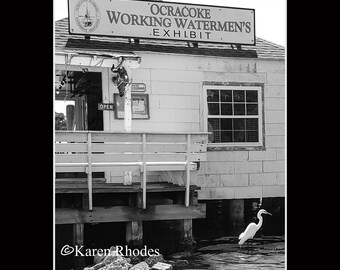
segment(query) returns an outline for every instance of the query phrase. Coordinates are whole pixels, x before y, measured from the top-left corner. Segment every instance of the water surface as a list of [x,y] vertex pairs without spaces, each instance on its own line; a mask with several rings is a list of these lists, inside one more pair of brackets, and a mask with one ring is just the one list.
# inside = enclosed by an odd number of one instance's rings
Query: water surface
[[205,240],[200,240],[197,244],[197,248],[191,253],[179,253],[170,255],[170,258],[185,260],[189,263],[183,262],[175,267],[176,270],[180,269],[193,270],[209,269],[210,270],[223,270],[228,269],[232,270],[247,269],[264,269],[268,270],[285,268],[285,243],[283,237],[276,237],[256,238],[250,243],[245,243],[240,250],[236,237],[223,237],[211,241]]

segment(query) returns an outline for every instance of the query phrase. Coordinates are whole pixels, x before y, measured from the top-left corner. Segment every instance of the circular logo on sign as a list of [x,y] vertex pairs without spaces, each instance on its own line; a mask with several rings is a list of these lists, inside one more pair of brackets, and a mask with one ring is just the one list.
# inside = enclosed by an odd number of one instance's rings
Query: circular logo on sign
[[75,9],[75,17],[77,24],[82,30],[86,32],[90,32],[94,31],[97,27],[99,23],[100,19],[100,15],[98,7],[96,3],[92,0],[81,0],[76,4]]

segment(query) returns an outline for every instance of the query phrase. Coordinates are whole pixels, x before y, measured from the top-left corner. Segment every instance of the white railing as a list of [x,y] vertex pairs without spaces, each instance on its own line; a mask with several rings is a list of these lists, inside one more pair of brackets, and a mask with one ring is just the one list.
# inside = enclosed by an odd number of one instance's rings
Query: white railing
[[185,185],[185,205],[189,207],[190,185],[190,171],[196,168],[196,162],[205,161],[209,133],[205,132],[177,133],[151,133],[91,131],[55,131],[55,172],[86,172],[88,180],[89,202],[89,210],[92,210],[92,172],[121,170],[126,171],[140,171],[140,176],[141,186],[143,194],[143,208],[146,209],[146,171],[185,171],[186,179],[182,184]]

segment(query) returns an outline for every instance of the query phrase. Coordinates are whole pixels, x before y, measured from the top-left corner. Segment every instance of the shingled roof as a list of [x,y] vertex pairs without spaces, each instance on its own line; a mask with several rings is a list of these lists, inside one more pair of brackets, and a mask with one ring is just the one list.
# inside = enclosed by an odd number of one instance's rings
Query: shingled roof
[[199,43],[197,47],[189,47],[187,42],[183,41],[162,40],[140,39],[139,44],[129,43],[127,38],[93,36],[89,39],[85,39],[84,36],[74,35],[70,35],[68,31],[68,17],[55,22],[55,52],[68,52],[72,51],[77,52],[87,52],[110,53],[119,51],[124,52],[132,52],[145,51],[165,53],[187,54],[194,55],[205,55],[223,57],[233,57],[252,58],[278,60],[285,60],[285,48],[281,46],[257,37],[256,37],[256,46],[250,46],[242,45],[241,49],[237,49],[235,45],[226,44],[204,43]]

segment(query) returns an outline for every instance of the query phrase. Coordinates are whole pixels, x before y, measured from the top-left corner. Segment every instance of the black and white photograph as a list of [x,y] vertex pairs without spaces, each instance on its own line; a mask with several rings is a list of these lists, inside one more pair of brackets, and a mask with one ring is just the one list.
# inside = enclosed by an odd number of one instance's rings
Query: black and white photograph
[[287,265],[287,132],[286,67],[287,62],[286,37],[286,0],[149,0],[54,0],[53,80],[53,268],[57,270],[216,270],[286,269]]

